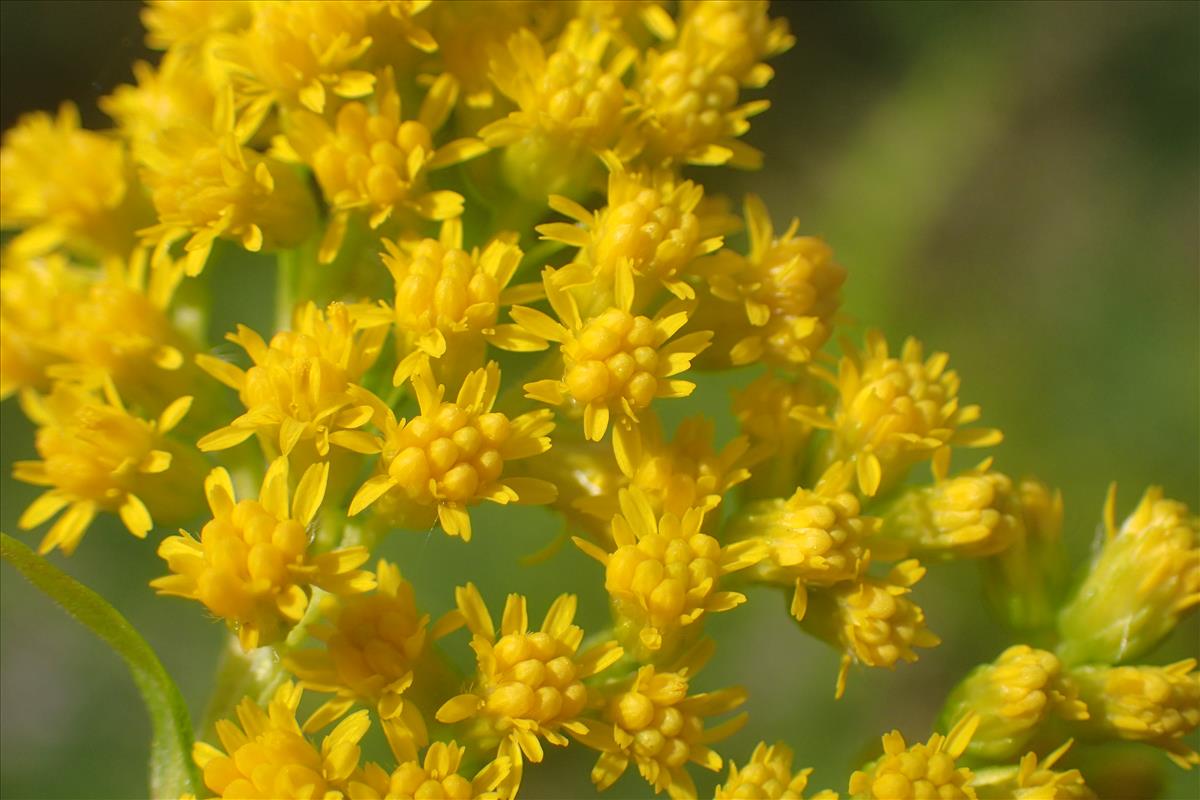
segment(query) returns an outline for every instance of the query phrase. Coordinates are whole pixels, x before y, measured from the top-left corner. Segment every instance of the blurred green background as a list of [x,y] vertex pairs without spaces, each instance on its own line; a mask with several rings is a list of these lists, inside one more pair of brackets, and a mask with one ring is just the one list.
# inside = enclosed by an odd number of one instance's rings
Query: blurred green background
[[[951,353],[967,401],[983,405],[985,421],[1006,431],[997,466],[1014,475],[1035,473],[1065,493],[1071,553],[1081,561],[1093,541],[1106,485],[1117,479],[1122,514],[1152,482],[1195,508],[1200,504],[1200,5],[1193,3],[779,3],[773,9],[789,18],[798,44],[775,62],[771,112],[756,119],[748,139],[769,154],[762,173],[697,172],[712,189],[762,194],[779,225],[798,215],[802,230],[826,237],[850,272],[844,310],[858,321],[883,327],[895,343],[909,333]],[[752,591],[749,605],[715,618],[710,628],[722,647],[698,683],[708,689],[740,681],[750,690],[748,729],[718,749],[741,762],[759,738],[788,740],[800,764],[817,767],[809,786],[841,790],[865,747],[893,726],[916,738],[926,735],[946,690],[973,664],[993,658],[1009,641],[979,610],[976,570],[934,568],[916,594],[946,644],[894,672],[854,670],[845,700],[832,700],[837,654],[794,630],[780,596]],[[148,721],[126,670],[115,655],[5,567],[0,592],[0,797],[135,797],[144,795]],[[129,76],[130,62],[144,55],[136,2],[31,2],[0,2],[0,116],[6,129],[22,112],[75,99],[91,126],[104,125],[94,101]],[[518,567],[516,558],[542,546],[559,524],[539,510],[481,514],[476,540],[467,547],[444,536],[393,536],[383,548],[416,584],[419,600],[435,615],[449,608],[451,584],[474,579],[497,609],[504,591],[525,591],[542,610],[555,593],[593,586],[581,596],[581,623],[594,629],[606,618],[598,566],[569,549],[541,567]],[[193,604],[154,598],[146,582],[162,571],[151,547],[108,522],[97,524],[75,556],[52,560],[112,601],[153,644],[199,717],[223,632]],[[528,772],[527,797],[590,796],[584,752],[550,750],[545,766]],[[12,400],[0,406],[0,464],[34,455],[31,431]],[[748,379],[743,372],[705,381],[686,409],[727,417],[728,388]],[[9,532],[34,492],[4,477],[0,527]],[[1197,653],[1198,627],[1195,618],[1149,659],[1159,663]],[[1170,768],[1165,797],[1200,797],[1197,775]],[[647,794],[635,773],[609,791],[612,798]],[[1167,763],[1144,747],[1129,757]],[[240,277],[224,270],[215,279],[231,288]]]

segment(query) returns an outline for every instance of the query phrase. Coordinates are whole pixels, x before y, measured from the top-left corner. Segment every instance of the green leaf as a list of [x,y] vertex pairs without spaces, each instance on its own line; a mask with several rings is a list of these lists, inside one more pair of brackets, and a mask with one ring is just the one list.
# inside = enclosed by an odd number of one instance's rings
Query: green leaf
[[193,735],[188,710],[178,689],[149,645],[120,613],[99,595],[37,555],[25,545],[6,534],[0,533],[0,556],[110,646],[126,661],[150,715],[153,729],[149,769],[151,797],[177,800],[184,793],[196,793],[203,786],[191,757]]

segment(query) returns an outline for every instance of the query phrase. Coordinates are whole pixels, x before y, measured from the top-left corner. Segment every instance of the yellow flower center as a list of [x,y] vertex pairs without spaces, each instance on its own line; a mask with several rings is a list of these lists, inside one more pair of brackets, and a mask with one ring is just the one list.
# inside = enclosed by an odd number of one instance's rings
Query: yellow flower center
[[674,705],[686,694],[686,683],[680,682],[684,693],[661,695],[653,684],[676,678],[673,674],[656,675],[646,693],[634,689],[616,697],[609,706],[609,716],[616,725],[632,736],[632,753],[637,760],[658,762],[667,769],[680,768],[691,758],[691,743],[700,741],[703,734],[703,722],[699,716],[681,710]]
[[303,525],[292,519],[279,519],[256,500],[241,500],[230,511],[220,514],[206,524],[200,533],[205,565],[197,578],[196,597],[218,616],[235,621],[251,622],[265,602],[269,616],[274,614],[274,599],[294,584],[289,567],[303,565],[308,545],[308,535]]
[[661,154],[672,157],[684,156],[698,146],[715,143],[730,133],[727,116],[738,100],[739,88],[736,79],[726,74],[722,74],[697,60],[692,54],[679,50],[673,50],[660,55],[639,85],[644,104],[653,111],[657,124],[651,132],[653,148]]
[[500,286],[495,276],[484,271],[470,254],[460,249],[447,248],[434,239],[424,239],[415,249],[407,261],[396,259],[394,268],[396,288],[396,320],[399,327],[407,332],[420,333],[434,329],[448,330],[464,324],[471,329],[477,330],[495,325],[499,303]]
[[535,107],[527,110],[540,112],[540,123],[555,133],[578,133],[581,121],[587,121],[588,139],[597,145],[608,143],[620,129],[621,113],[624,106],[625,88],[618,77],[607,73],[595,62],[577,57],[573,52],[560,51],[549,55],[544,73],[533,77],[537,82],[537,91],[534,97]]
[[374,694],[385,685],[406,675],[424,646],[423,621],[412,604],[388,595],[377,593],[354,598],[343,605],[336,623],[336,630],[327,643],[339,676],[351,687],[366,695]]
[[611,206],[603,213],[593,237],[595,265],[605,272],[612,272],[623,259],[627,259],[635,272],[665,279],[679,272],[694,255],[700,241],[700,223],[693,211],[684,211],[664,197],[662,192],[653,188],[644,187],[635,190],[629,198]]
[[885,756],[874,769],[875,775],[871,785],[872,797],[891,800],[904,800],[935,797],[947,799],[969,797],[963,788],[966,778],[955,769],[954,759],[947,753],[928,753],[925,745],[916,745],[912,749],[899,754]]
[[635,409],[648,407],[658,391],[657,371],[659,366],[657,347],[661,342],[652,320],[643,316],[636,316],[617,308],[610,308],[599,316],[588,321],[581,331],[562,348],[566,364],[565,383],[567,392],[582,405],[597,400],[624,398]]
[[503,636],[494,644],[495,671],[484,690],[486,712],[497,717],[531,720],[545,726],[574,719],[583,709],[587,699],[587,690],[579,679],[578,668],[573,659],[574,649],[544,632],[512,633]]
[[471,782],[457,774],[451,774],[440,778],[414,762],[405,762],[395,771],[391,778],[389,797],[394,797],[400,800],[469,800],[475,796]]
[[[351,102],[343,106],[337,114],[335,135],[315,151],[312,163],[319,182],[326,196],[332,199],[335,205],[352,205],[365,199],[377,207],[385,207],[410,199],[419,191],[418,185],[426,159],[433,153],[431,132],[421,123],[414,120],[400,122],[396,114],[371,114],[362,102]],[[423,154],[414,165],[410,158],[418,150]]]
[[432,414],[414,417],[399,429],[384,451],[389,474],[409,497],[420,504],[431,504],[437,498],[455,502],[466,502],[475,498],[478,489],[497,480],[502,473],[504,460],[500,450],[513,432],[511,422],[504,413],[492,412],[475,416],[453,403],[444,403]]
[[[617,597],[623,612],[635,617],[647,615],[651,624],[657,627],[668,627],[680,624],[680,616],[702,604],[704,597],[712,591],[720,577],[720,544],[712,537],[698,532],[687,538],[669,538],[657,532],[640,538],[636,545],[623,545],[610,557],[606,572],[606,589]],[[634,600],[629,609],[618,599],[622,596]],[[709,582],[707,591],[699,596],[697,590],[705,581]]]
[[956,397],[956,386],[951,383],[953,373],[933,374],[922,362],[888,358],[868,362],[864,367],[860,386],[852,397],[843,397],[844,407],[855,438],[864,444],[880,444],[893,434],[902,433],[922,436],[946,423],[946,405]]

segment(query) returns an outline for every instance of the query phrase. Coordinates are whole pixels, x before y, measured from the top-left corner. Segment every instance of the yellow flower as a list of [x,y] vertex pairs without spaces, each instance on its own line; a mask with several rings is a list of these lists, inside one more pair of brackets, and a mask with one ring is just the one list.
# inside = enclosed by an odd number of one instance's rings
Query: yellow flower
[[1094,556],[1087,576],[1059,615],[1059,630],[1063,639],[1058,652],[1066,664],[1125,662],[1148,650],[1172,631],[1180,619],[1200,604],[1200,519],[1192,515],[1183,503],[1164,498],[1161,487],[1149,487],[1135,510],[1117,530],[1114,522],[1115,484],[1110,489],[1105,505],[1104,517],[1107,534],[1102,549]]
[[70,266],[66,258],[59,254],[27,258],[5,250],[3,267],[0,271],[0,399],[5,399],[24,387],[45,391],[51,387],[47,367],[62,362],[66,359],[56,344],[70,310],[86,291],[87,281],[83,272]]
[[644,41],[647,34],[664,41],[673,40],[677,34],[676,22],[665,9],[661,0],[575,0],[575,16],[591,27],[604,29],[610,32],[616,41],[623,43]]
[[[614,427],[613,446],[616,464],[623,479],[620,485],[639,488],[657,515],[667,511],[681,518],[690,508],[697,507],[710,511],[718,506],[726,492],[747,479],[759,453],[750,451],[746,437],[735,437],[719,453],[714,449],[715,427],[711,418],[700,415],[684,419],[670,442],[665,441],[660,421],[652,408],[639,415],[637,426]],[[599,519],[610,520],[620,510],[614,490],[578,499],[574,506]]]
[[305,443],[304,460],[328,459],[331,444],[364,454],[379,450],[374,437],[360,430],[376,412],[381,402],[356,383],[378,357],[387,329],[356,330],[354,314],[345,304],[334,302],[323,312],[310,302],[297,310],[295,330],[276,333],[268,346],[256,332],[242,325],[226,338],[244,348],[254,363],[247,371],[207,354],[197,355],[196,363],[213,377],[237,391],[246,411],[229,425],[204,436],[198,443],[202,451],[222,450],[237,445],[257,432],[265,445],[288,457],[299,444]]
[[368,31],[368,14],[380,10],[368,3],[347,3],[334,0],[308,0],[298,3],[263,0],[252,4],[252,18],[249,26],[240,32],[226,35],[215,44],[214,53],[228,68],[241,114],[236,127],[241,135],[247,136],[256,131],[267,113],[274,105],[292,106],[297,105],[319,114],[325,111],[330,93],[342,98],[357,98],[370,94],[376,81],[373,73],[353,67],[373,43]]
[[508,286],[523,257],[515,233],[499,232],[483,247],[464,251],[462,222],[457,219],[444,221],[439,239],[423,239],[413,243],[384,241],[386,252],[382,257],[395,282],[395,304],[375,320],[395,323],[400,339],[398,347],[403,356],[393,376],[393,383],[398,386],[410,377],[420,362],[430,360],[440,382],[458,386],[467,372],[484,364],[487,340],[515,350],[541,346],[540,340],[524,345],[529,338],[511,325],[496,326],[500,308],[517,301],[535,299],[542,295],[540,283]]
[[[803,800],[811,768],[802,769],[793,773],[793,751],[782,741],[770,746],[761,741],[755,748],[748,763],[740,769],[731,762],[729,776],[726,781],[715,789],[715,800]],[[836,800],[837,794],[829,791],[820,791],[811,800]]]
[[980,800],[1096,800],[1096,794],[1086,785],[1080,770],[1055,771],[1053,767],[1072,745],[1073,740],[1069,740],[1039,762],[1036,752],[1028,752],[1022,757],[1018,766],[985,768],[974,773],[972,783]]
[[426,219],[441,220],[457,217],[463,212],[463,196],[450,190],[428,190],[427,179],[430,172],[465,161],[486,152],[487,147],[478,139],[464,137],[435,148],[432,135],[443,125],[454,104],[458,89],[452,78],[443,74],[429,89],[415,119],[402,120],[401,101],[391,69],[382,72],[376,84],[374,112],[364,101],[353,101],[341,105],[332,124],[321,115],[302,110],[286,117],[286,139],[276,139],[276,153],[310,164],[332,213],[318,257],[322,264],[334,261],[343,240],[351,212],[367,212],[370,229],[376,229],[400,210]]
[[177,49],[166,52],[157,67],[143,61],[136,62],[132,69],[137,86],[120,85],[109,95],[100,99],[99,107],[117,122],[119,132],[130,141],[136,158],[142,147],[157,147],[172,129],[181,127],[206,126],[210,123],[215,107],[214,87],[219,85],[208,60],[200,56],[187,56]]
[[515,305],[510,312],[519,327],[539,339],[559,342],[563,363],[563,378],[535,381],[525,385],[526,396],[556,406],[566,403],[575,411],[582,408],[585,437],[596,442],[602,439],[614,414],[622,421],[636,421],[638,412],[649,407],[654,399],[686,397],[695,389],[695,383],[671,378],[689,368],[694,357],[707,346],[712,333],[706,331],[688,334],[668,342],[688,321],[688,305],[680,301],[668,303],[652,318],[630,313],[630,298],[584,321],[573,297],[557,285],[551,270],[547,271],[544,282],[548,299],[560,322],[535,309]]
[[454,402],[444,402],[445,387],[435,382],[427,365],[422,364],[410,380],[419,404],[420,415],[398,422],[390,410],[383,422],[383,441],[378,473],[365,482],[352,499],[348,514],[354,516],[381,498],[388,498],[386,514],[411,527],[427,527],[436,517],[447,534],[469,541],[473,532],[467,507],[485,500],[498,503],[546,504],[553,500],[556,492],[552,483],[530,478],[504,476],[505,463],[545,452],[550,446],[549,432],[555,427],[549,410],[530,412],[512,419],[492,409],[500,383],[499,367],[493,362],[467,375]]
[[181,397],[166,408],[156,420],[145,420],[128,412],[110,381],[105,384],[102,396],[59,381],[48,396],[42,397],[29,390],[21,394],[22,409],[39,426],[35,442],[41,461],[19,461],[14,464],[14,478],[48,488],[22,515],[17,523],[21,529],[33,529],[66,508],[42,541],[38,551],[44,554],[58,547],[68,556],[74,551],[97,512],[117,513],[129,532],[144,539],[154,524],[152,516],[171,525],[184,522],[199,509],[199,496],[194,487],[203,473],[198,454],[165,437],[190,409],[191,397]]
[[1200,724],[1200,672],[1196,672],[1197,660],[1192,658],[1164,666],[1082,667],[1071,671],[1070,676],[1079,688],[1081,697],[1091,711],[1090,717],[1080,725],[1080,730],[1091,737],[1110,738],[1147,742],[1163,749],[1171,760],[1184,769],[1200,764],[1200,756],[1185,740]]
[[199,741],[193,747],[193,759],[202,771],[205,785],[220,798],[288,798],[299,800],[335,800],[340,797],[357,769],[361,753],[359,742],[370,726],[368,711],[361,711],[347,718],[325,737],[319,750],[304,737],[294,717],[302,696],[302,689],[287,681],[277,689],[265,712],[249,698],[243,699],[237,709],[240,726],[224,719],[216,722],[216,730],[225,752]]
[[710,294],[700,306],[696,323],[717,333],[708,359],[725,368],[761,361],[774,366],[791,367],[810,362],[829,337],[840,302],[840,289],[847,271],[833,260],[831,249],[819,238],[795,235],[800,221],[794,219],[782,236],[776,238],[765,205],[755,195],[748,195],[744,204],[750,251],[746,257],[726,249],[713,256],[703,268]]
[[705,165],[727,165],[748,169],[760,168],[763,153],[738,139],[750,129],[749,118],[767,110],[771,104],[766,100],[758,100],[739,105],[739,84],[736,78],[721,70],[719,64],[692,50],[679,48],[665,51],[649,50],[634,86],[636,101],[643,113],[641,129],[645,149],[641,157],[655,167],[676,167],[684,164]]
[[1016,537],[1008,548],[983,562],[985,595],[993,610],[1012,627],[1023,630],[1044,630],[1053,627],[1061,599],[1059,595],[1066,578],[1066,555],[1062,540],[1063,506],[1061,493],[1034,479],[1021,479],[1014,488],[1013,497],[1021,518]]
[[970,783],[974,773],[966,767],[956,767],[955,760],[962,755],[970,741],[978,723],[978,717],[966,716],[947,735],[933,734],[927,743],[917,743],[909,748],[899,731],[893,731],[882,738],[884,755],[867,769],[855,771],[849,782],[849,791],[855,800],[911,800],[934,797],[950,800],[961,798],[976,799],[976,794]]
[[714,613],[729,610],[746,601],[745,595],[730,591],[717,591],[720,578],[752,565],[764,555],[760,543],[742,542],[724,547],[713,537],[700,532],[706,510],[691,507],[680,517],[670,512],[657,516],[641,489],[622,489],[619,496],[621,512],[612,519],[612,535],[616,550],[612,554],[576,536],[575,544],[606,567],[605,584],[617,619],[618,639],[648,657],[677,651],[701,630],[698,624],[706,612]]
[[[814,379],[806,370],[793,377],[767,371],[742,389],[734,391],[733,409],[741,431],[749,440],[758,458],[766,459],[766,463],[753,470],[747,485],[747,496],[758,498],[775,498],[791,493],[801,482],[801,461],[807,457],[807,447],[814,430],[824,426],[824,383]],[[803,413],[814,420],[793,415],[793,408],[798,414]]]
[[7,246],[18,255],[37,255],[64,246],[88,255],[126,255],[134,243],[134,231],[151,220],[144,196],[135,188],[131,164],[119,139],[80,128],[79,112],[72,103],[63,103],[56,118],[42,111],[23,115],[15,127],[5,132],[0,153],[0,227],[26,229]]
[[901,495],[885,512],[881,540],[877,540],[876,550],[881,553],[887,547],[889,559],[916,556],[946,559],[990,556],[1004,551],[1024,535],[1020,507],[1011,478],[991,470],[989,459],[971,471],[955,477],[938,480],[932,485],[910,490]]
[[251,18],[251,3],[246,0],[148,0],[141,13],[141,20],[147,31],[146,42],[151,48],[164,50],[169,48],[186,50],[202,44],[209,40],[214,34],[237,30],[248,24]]
[[1008,760],[1020,754],[1042,725],[1053,718],[1084,720],[1088,718],[1088,711],[1071,680],[1063,674],[1062,665],[1053,653],[1017,644],[1005,650],[995,662],[977,667],[956,687],[947,700],[944,716],[947,721],[955,721],[971,712],[980,716],[979,727],[967,751],[971,756],[994,761]]
[[360,778],[355,778],[350,784],[349,795],[354,800],[413,800],[417,798],[452,798],[456,800],[497,800],[502,795],[497,790],[509,775],[511,761],[503,756],[488,762],[470,781],[459,773],[466,749],[453,742],[433,742],[426,752],[423,761],[408,759],[398,765],[390,775],[377,764],[369,763]]
[[414,678],[413,667],[424,651],[429,616],[417,612],[412,584],[402,579],[398,567],[381,559],[378,564],[376,592],[344,598],[329,596],[321,602],[322,613],[329,624],[314,625],[309,630],[324,646],[288,653],[283,664],[307,689],[336,695],[316,710],[303,725],[306,731],[316,731],[344,715],[357,701],[376,709],[393,752],[406,759],[416,759],[416,748],[427,743],[427,730],[418,706],[403,699]]
[[[941,640],[927,628],[923,610],[906,596],[926,572],[915,559],[895,565],[884,580],[864,577],[810,593],[804,623],[827,641],[835,642],[844,649],[836,687],[836,697],[842,697],[851,664],[856,662],[872,667],[894,668],[899,661],[914,662],[918,657],[913,648],[937,646]],[[868,565],[865,559],[861,568],[864,574]]]
[[870,497],[898,482],[914,463],[933,457],[936,475],[945,475],[951,445],[978,447],[998,444],[1003,435],[996,429],[963,427],[979,418],[981,409],[977,405],[960,406],[958,398],[959,379],[955,371],[946,371],[947,354],[938,352],[925,359],[921,343],[912,338],[906,339],[899,358],[890,356],[887,343],[882,334],[874,330],[867,332],[865,353],[853,349],[840,360],[838,376],[832,380],[840,399],[829,425],[833,429],[826,459],[852,462],[856,466],[859,488]]
[[621,657],[623,651],[614,641],[606,642],[579,653],[584,632],[573,623],[577,603],[575,595],[560,595],[550,607],[539,631],[530,632],[525,598],[512,593],[507,597],[499,637],[487,608],[473,583],[456,589],[457,613],[473,635],[471,645],[476,654],[478,670],[471,692],[452,697],[436,712],[436,718],[446,725],[473,719],[472,734],[486,750],[500,742],[500,754],[511,759],[513,767],[501,796],[512,797],[521,778],[524,757],[535,763],[542,761],[543,749],[539,737],[559,747],[568,743],[561,730],[583,736],[589,727],[580,720],[589,696],[582,680],[603,671]]
[[504,49],[498,49],[490,64],[491,79],[498,89],[518,106],[517,110],[481,129],[479,134],[491,148],[505,147],[504,168],[511,184],[531,199],[543,200],[548,192],[572,193],[585,183],[599,165],[588,153],[612,150],[618,160],[627,161],[637,152],[631,117],[635,110],[629,103],[622,77],[637,57],[636,47],[622,47],[606,58],[614,37],[602,27],[589,27],[584,19],[571,20],[549,56],[536,36],[525,27],[510,37]]
[[[159,255],[186,236],[186,271],[190,276],[201,273],[216,238],[236,238],[245,249],[256,252],[265,247],[294,247],[306,239],[316,222],[316,211],[311,193],[294,169],[273,158],[263,156],[241,144],[233,130],[232,101],[227,92],[218,99],[212,127],[191,125],[174,128],[154,146],[139,149],[142,181],[150,192],[160,223],[140,232],[156,243]],[[271,4],[289,8],[297,4]]]
[[697,789],[685,766],[691,762],[715,772],[722,768],[722,758],[707,745],[728,738],[747,722],[747,714],[743,712],[711,728],[705,728],[705,718],[730,712],[745,702],[747,692],[739,687],[689,695],[689,683],[711,654],[713,648],[710,640],[694,647],[670,672],[650,665],[641,666],[635,676],[614,687],[605,687],[607,698],[602,714],[604,726],[594,726],[577,738],[602,753],[591,773],[592,782],[603,792],[622,776],[632,760],[645,780],[659,793],[665,789],[674,800],[697,797]]
[[880,522],[878,518],[861,515],[861,506],[857,497],[849,491],[851,472],[844,464],[834,464],[821,478],[812,490],[798,488],[790,498],[759,501],[743,508],[731,521],[728,535],[732,539],[758,543],[764,548],[765,558],[755,565],[752,573],[757,581],[795,587],[790,612],[800,621],[806,616],[809,586],[828,586],[855,579],[867,557],[868,540],[878,532]]
[[307,469],[295,489],[290,508],[288,502],[288,461],[281,456],[269,465],[257,499],[236,501],[229,472],[219,466],[210,473],[203,486],[214,518],[204,525],[198,541],[185,531],[162,542],[157,550],[173,574],[152,580],[150,585],[162,594],[197,600],[235,629],[244,651],[279,641],[305,613],[313,585],[334,594],[347,595],[368,591],[376,585],[373,575],[357,568],[370,556],[365,547],[355,546],[316,555],[310,554],[308,528],[323,500],[329,472],[327,464],[314,464]]
[[550,206],[579,224],[553,222],[536,227],[543,238],[580,248],[573,266],[559,271],[557,279],[564,287],[582,286],[578,299],[587,317],[612,302],[628,310],[635,304],[634,295],[649,297],[662,285],[679,298],[692,299],[695,290],[684,280],[694,260],[720,248],[724,239],[712,229],[725,221],[697,209],[703,197],[703,187],[689,180],[682,181],[668,172],[630,173],[619,163],[609,159],[608,205],[594,214],[568,198],[556,195],[550,197]]
[[690,51],[713,69],[736,78],[743,86],[758,88],[765,86],[773,76],[773,70],[760,60],[782,54],[794,45],[795,37],[790,34],[786,18],[770,19],[768,15],[769,0],[685,0],[683,7],[683,26],[679,48]]

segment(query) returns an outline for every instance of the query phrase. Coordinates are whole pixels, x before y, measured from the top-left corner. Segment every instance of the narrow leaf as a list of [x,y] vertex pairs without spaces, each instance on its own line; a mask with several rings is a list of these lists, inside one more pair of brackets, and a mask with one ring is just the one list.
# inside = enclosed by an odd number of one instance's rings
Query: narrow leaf
[[197,793],[203,786],[191,758],[193,735],[188,710],[178,689],[149,645],[120,613],[99,595],[37,555],[25,545],[6,534],[0,533],[0,556],[56,602],[68,613],[102,639],[126,661],[151,717],[152,731],[149,778],[151,797],[176,799],[185,793]]

